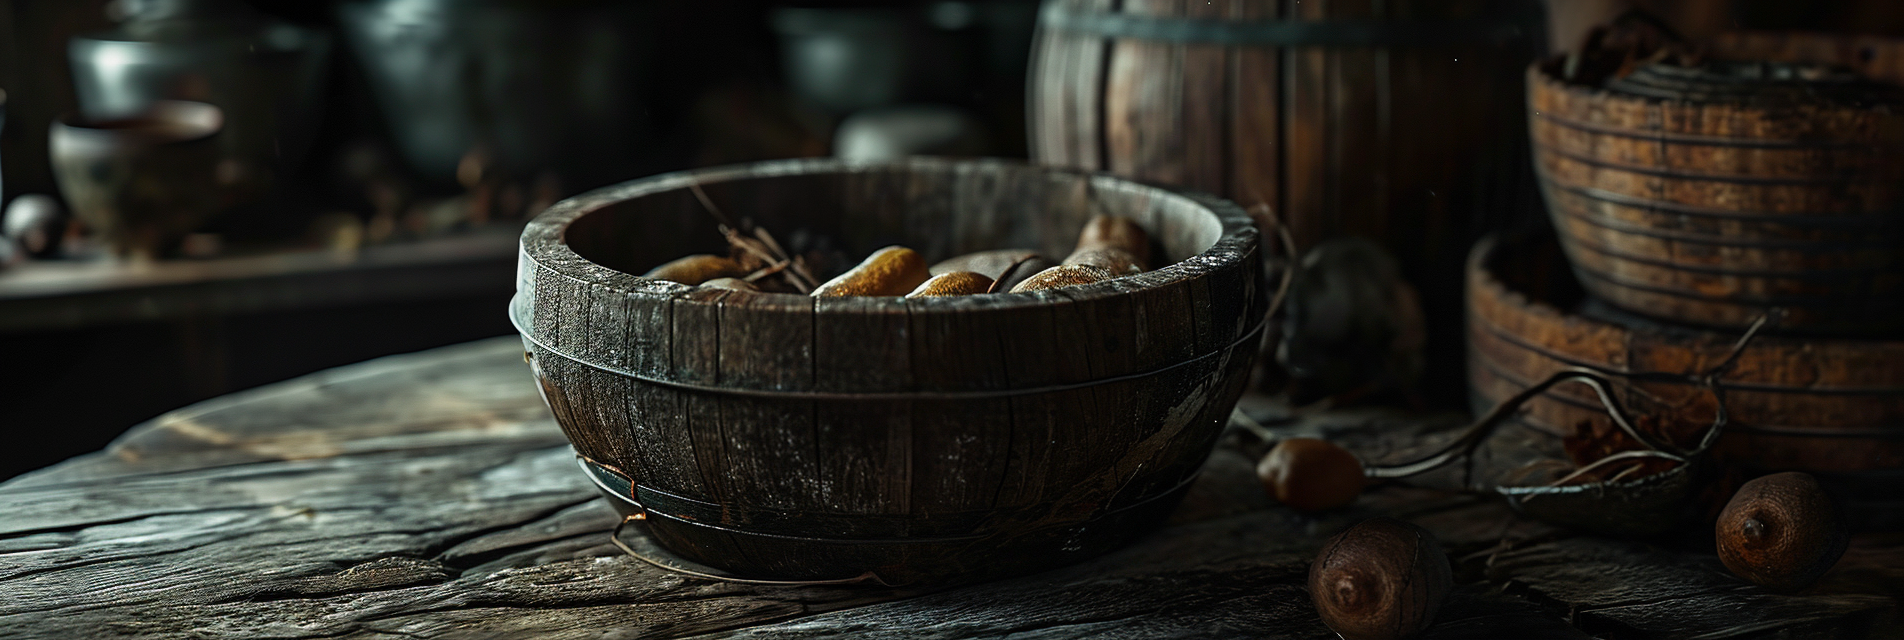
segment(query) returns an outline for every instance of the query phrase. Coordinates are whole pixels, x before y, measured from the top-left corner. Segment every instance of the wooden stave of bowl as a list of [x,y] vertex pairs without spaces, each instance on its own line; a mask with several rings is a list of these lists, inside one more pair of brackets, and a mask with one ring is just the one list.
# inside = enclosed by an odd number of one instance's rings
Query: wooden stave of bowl
[[[1821,478],[1845,500],[1859,528],[1904,528],[1904,523],[1904,406],[1904,341],[1763,335],[1755,339],[1722,381],[1730,422],[1715,448],[1716,457],[1728,467],[1749,475],[1781,471],[1805,471]],[[1471,400],[1477,414],[1563,368],[1584,367],[1614,374],[1648,372],[1698,374],[1724,359],[1740,335],[1667,325],[1586,300],[1552,240],[1509,240],[1490,237],[1475,246],[1468,265],[1469,376]],[[1512,422],[1556,436],[1568,436],[1579,423],[1601,432],[1614,428],[1590,390],[1580,385],[1562,385],[1530,400]],[[1673,403],[1684,403],[1687,419],[1702,426],[1711,418],[1710,395],[1686,383],[1642,382],[1614,389],[1615,397],[1629,408],[1645,411],[1663,408],[1634,389]]]
[[[1558,76],[1565,60],[1555,58],[1533,64],[1527,72],[1529,121],[1536,171],[1551,219],[1583,285],[1600,298],[1629,311],[1678,322],[1728,329],[1742,329],[1774,306],[1786,311],[1779,330],[1879,336],[1904,326],[1904,155],[1904,114],[1878,106],[1743,105],[1692,98],[1673,100],[1635,96],[1567,82]],[[1721,39],[1709,53],[1726,59],[1779,59],[1820,64],[1817,42],[1801,47],[1766,37]]]
[[[646,530],[663,547],[689,560],[749,577],[832,580],[871,571],[887,583],[967,581],[1053,566],[1103,553],[1165,518],[1211,450],[1246,380],[1267,305],[1256,232],[1245,213],[1227,201],[1087,174],[1004,162],[913,159],[889,165],[854,165],[828,160],[781,161],[662,175],[591,192],[557,204],[525,228],[514,315],[550,406],[580,455],[630,479],[634,495],[611,500],[626,513],[647,512]],[[982,249],[1022,245],[1063,256],[1084,219],[1095,212],[1129,216],[1147,228],[1176,263],[1144,274],[1046,292],[930,299],[826,298],[694,288],[630,275],[680,255],[721,248],[710,217],[686,188],[696,183],[731,216],[746,215],[785,238],[800,225],[833,235],[860,252],[895,242],[915,247],[934,260]]]

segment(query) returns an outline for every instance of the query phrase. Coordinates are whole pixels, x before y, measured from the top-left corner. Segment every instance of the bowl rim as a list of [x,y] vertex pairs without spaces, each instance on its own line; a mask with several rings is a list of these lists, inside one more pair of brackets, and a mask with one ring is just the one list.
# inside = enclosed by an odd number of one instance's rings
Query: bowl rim
[[[633,199],[703,184],[795,175],[889,172],[1041,171],[1066,174],[1085,179],[1087,193],[1120,192],[1193,205],[1213,217],[1220,227],[1217,239],[1203,251],[1158,269],[1088,284],[1031,292],[919,298],[876,296],[841,298],[857,302],[844,305],[814,304],[814,315],[880,313],[902,311],[909,313],[1023,309],[1059,302],[1085,302],[1103,300],[1190,282],[1211,273],[1240,266],[1253,269],[1254,256],[1261,251],[1258,228],[1240,206],[1228,200],[1193,191],[1155,185],[1110,175],[1003,159],[957,159],[914,157],[895,161],[861,162],[829,158],[776,160],[670,172],[599,188],[561,201],[536,215],[522,230],[517,288],[519,297],[534,290],[533,275],[536,265],[584,283],[611,286],[633,296],[677,298],[705,288],[647,278],[607,267],[578,255],[565,240],[566,229],[581,217]],[[770,308],[797,300],[827,301],[802,294],[722,290],[721,305]]]

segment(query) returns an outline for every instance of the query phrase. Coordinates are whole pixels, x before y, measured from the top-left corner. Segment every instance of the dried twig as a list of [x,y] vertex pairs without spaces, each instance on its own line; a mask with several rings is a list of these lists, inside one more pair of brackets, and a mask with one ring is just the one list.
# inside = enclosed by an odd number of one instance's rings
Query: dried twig
[[765,265],[744,278],[749,283],[778,273],[792,287],[801,293],[808,293],[818,286],[818,282],[801,260],[790,256],[764,228],[747,225],[752,231],[751,236],[745,233],[714,203],[698,183],[690,183],[689,188],[706,211],[716,219],[718,229],[730,246],[730,250]]
[[780,272],[792,263],[781,261],[755,271],[742,278],[742,280],[749,282],[755,282],[760,279]]
[[[1563,486],[1577,478],[1593,472],[1604,466],[1631,459],[1646,458],[1656,458],[1678,463],[1685,463],[1687,458],[1663,452],[1640,450],[1633,450],[1614,453],[1592,463],[1575,470],[1561,478],[1547,484],[1547,486]],[[1628,469],[1605,481],[1611,483],[1633,470]]]
[[817,278],[810,272],[799,258],[790,256],[773,237],[767,230],[761,227],[754,227],[755,234],[772,253],[779,256],[788,263],[790,276],[804,281],[805,287],[796,282],[796,286],[804,292],[809,291],[819,285]]
[[1271,300],[1266,317],[1273,317],[1285,302],[1301,263],[1293,238],[1287,228],[1266,202],[1260,202],[1251,208],[1252,213],[1260,209],[1263,217],[1274,224],[1278,238],[1283,247],[1286,260],[1283,276],[1276,292]]
[[[1611,421],[1629,436],[1651,449],[1648,455],[1683,460],[1705,453],[1715,442],[1729,420],[1720,379],[1765,326],[1775,321],[1780,314],[1775,311],[1758,319],[1740,338],[1720,363],[1699,374],[1691,375],[1656,372],[1623,373],[1600,368],[1575,367],[1557,372],[1541,382],[1526,388],[1498,404],[1451,443],[1419,460],[1395,465],[1369,466],[1364,471],[1369,478],[1397,478],[1415,475],[1437,468],[1459,457],[1467,457],[1508,417],[1516,413],[1529,400],[1564,382],[1579,382],[1592,388]],[[1696,446],[1689,450],[1683,450],[1673,444],[1653,437],[1635,426],[1624,409],[1611,393],[1612,375],[1634,380],[1668,381],[1695,385],[1707,389],[1713,396],[1716,407],[1713,422]],[[1575,472],[1581,473],[1611,459],[1621,459],[1638,456],[1615,454]]]
[[726,228],[731,228],[735,227],[731,220],[716,206],[698,183],[690,183],[689,188],[703,207],[714,217],[719,225]]

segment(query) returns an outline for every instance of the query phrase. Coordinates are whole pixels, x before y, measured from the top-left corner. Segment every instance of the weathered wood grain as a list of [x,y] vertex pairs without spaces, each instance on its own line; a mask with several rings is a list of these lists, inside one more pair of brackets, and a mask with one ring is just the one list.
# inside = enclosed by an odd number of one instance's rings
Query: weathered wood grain
[[[291,638],[689,637],[896,638],[1329,638],[1300,587],[1313,552],[1329,534],[1376,513],[1408,518],[1437,532],[1464,583],[1423,638],[1897,637],[1904,580],[1904,538],[1859,536],[1844,560],[1812,592],[1774,596],[1726,576],[1710,553],[1579,536],[1521,520],[1495,501],[1429,489],[1382,486],[1343,511],[1312,519],[1273,505],[1257,486],[1249,460],[1232,445],[1217,450],[1178,508],[1157,532],[1101,559],[1022,578],[932,592],[747,586],[681,577],[623,556],[605,538],[616,517],[581,474],[523,365],[519,339],[500,339],[356,365],[186,408],[137,428],[110,449],[0,484],[0,637]],[[1319,414],[1276,427],[1278,434],[1327,434],[1379,459],[1408,456],[1446,436],[1434,423],[1393,414]],[[650,554],[658,549],[632,533],[628,541]]]
[[[1741,354],[1721,382],[1731,423],[1717,446],[1722,458],[1755,473],[1795,469],[1875,483],[1904,465],[1904,343],[1888,340],[1759,336]],[[1695,376],[1720,363],[1731,351],[1739,335],[1672,327],[1614,312],[1580,313],[1581,298],[1551,241],[1497,244],[1490,240],[1477,247],[1470,271],[1470,379],[1477,406],[1488,406],[1567,367],[1584,366],[1620,374],[1650,372]],[[1531,401],[1517,421],[1550,433],[1565,434],[1584,422],[1600,433],[1614,428],[1590,390],[1576,384],[1557,388]],[[1649,397],[1684,405],[1680,410],[1697,425],[1710,418],[1714,400],[1705,391],[1686,383],[1646,382],[1616,391],[1623,404],[1643,410],[1661,405]]]
[[[1687,323],[1741,330],[1773,307],[1787,312],[1779,328],[1885,336],[1904,325],[1904,261],[1897,258],[1904,236],[1898,217],[1904,202],[1904,142],[1893,132],[1904,126],[1896,90],[1835,80],[1801,87],[1788,82],[1741,83],[1714,70],[1655,82],[1656,67],[1646,68],[1604,89],[1561,79],[1557,57],[1531,67],[1527,74],[1530,135],[1550,217],[1583,284],[1596,295],[1631,312]],[[1785,52],[1772,38],[1731,38],[1719,51],[1763,61],[1766,55],[1791,54],[1793,61],[1811,58],[1801,46]],[[1619,88],[1648,82],[1682,86],[1686,91],[1669,99]],[[1888,61],[1904,43],[1864,44],[1867,62],[1881,49]],[[1848,39],[1843,64],[1859,63]],[[1792,44],[1827,39],[1806,35]],[[1746,89],[1761,91],[1747,101]]]
[[[1433,332],[1458,341],[1462,251],[1492,222],[1482,205],[1530,189],[1521,172],[1528,159],[1515,141],[1524,111],[1522,68],[1533,56],[1531,40],[1480,42],[1449,36],[1485,20],[1497,26],[1532,16],[1535,3],[1514,1],[1322,0],[1124,0],[1047,2],[1031,72],[1029,121],[1033,160],[1054,166],[1103,171],[1140,180],[1209,191],[1248,206],[1267,204],[1286,225],[1301,252],[1328,238],[1355,235],[1376,239],[1399,257],[1431,306]],[[1388,39],[1350,45],[1330,41],[1329,28],[1344,24],[1381,24]]]
[[[1164,509],[1209,449],[1236,399],[1268,304],[1259,263],[1258,232],[1236,204],[1101,176],[1007,162],[916,159],[874,167],[808,160],[743,165],[647,178],[578,196],[537,217],[523,238],[524,285],[515,310],[560,422],[585,457],[636,479],[635,498],[659,540],[698,562],[761,578],[828,579],[874,572],[889,583],[974,578],[972,567],[1024,571],[1072,553],[1087,555],[1137,531],[1111,522],[1134,517],[1125,508]],[[668,260],[665,250],[625,239],[708,225],[709,213],[677,207],[690,184],[723,208],[779,231],[836,226],[845,249],[855,255],[898,243],[936,260],[998,246],[1036,246],[1050,255],[1066,255],[1088,219],[1115,214],[1144,227],[1159,251],[1155,270],[1053,291],[935,298],[866,297],[839,301],[793,294],[707,291],[633,277],[631,269]],[[1140,294],[1182,302],[1194,288],[1211,302],[1156,309],[1154,321],[1134,315]],[[654,331],[666,308],[668,342],[628,340],[631,330]],[[631,397],[662,407],[686,405],[685,422],[629,403]],[[631,370],[625,361],[671,361],[665,375]],[[1094,536],[1075,539],[1054,531],[1085,526]]]

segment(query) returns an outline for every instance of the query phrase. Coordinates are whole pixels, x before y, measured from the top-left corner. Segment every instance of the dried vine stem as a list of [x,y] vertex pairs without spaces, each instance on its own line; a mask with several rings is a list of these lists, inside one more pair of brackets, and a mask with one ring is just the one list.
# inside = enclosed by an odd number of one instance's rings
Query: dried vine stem
[[1296,246],[1288,229],[1265,202],[1260,202],[1250,208],[1251,214],[1260,209],[1263,216],[1274,224],[1279,241],[1283,248],[1287,263],[1277,290],[1272,298],[1265,317],[1273,317],[1284,304],[1293,284],[1294,277],[1300,269],[1301,259],[1296,254]]
[[[1545,486],[1555,487],[1565,485],[1573,479],[1586,475],[1603,466],[1630,459],[1651,458],[1663,459],[1682,464],[1686,462],[1688,458],[1664,452],[1640,450],[1630,450],[1611,454],[1549,483]],[[1608,484],[1618,481],[1638,468],[1634,466],[1602,482]],[[1542,494],[1532,494],[1521,498],[1524,502],[1538,497]]]
[[765,277],[779,273],[785,269],[790,263],[788,262],[779,262],[755,271],[742,278],[745,282],[755,282]]
[[[1515,414],[1527,401],[1564,382],[1579,382],[1593,389],[1604,410],[1615,425],[1625,433],[1650,449],[1649,453],[1681,462],[1704,453],[1714,444],[1729,420],[1720,379],[1736,362],[1745,349],[1763,329],[1783,314],[1776,310],[1755,320],[1719,363],[1696,375],[1673,374],[1662,372],[1623,373],[1584,367],[1575,367],[1560,371],[1500,402],[1452,442],[1416,461],[1398,464],[1364,467],[1368,478],[1385,479],[1408,477],[1438,468],[1459,457],[1467,457],[1509,417]],[[1613,381],[1609,376],[1618,376],[1632,380],[1675,382],[1689,384],[1703,388],[1713,395],[1715,406],[1713,422],[1693,449],[1684,450],[1668,442],[1655,438],[1636,427],[1610,390]],[[1616,454],[1576,471],[1574,475],[1586,472],[1614,458]]]
[[772,275],[782,274],[787,283],[803,294],[811,292],[819,283],[806,267],[802,259],[788,255],[766,229],[752,225],[752,236],[742,233],[734,222],[715,204],[698,183],[689,184],[689,189],[707,212],[716,219],[718,229],[733,250],[749,255],[767,265],[742,278],[751,283]]

